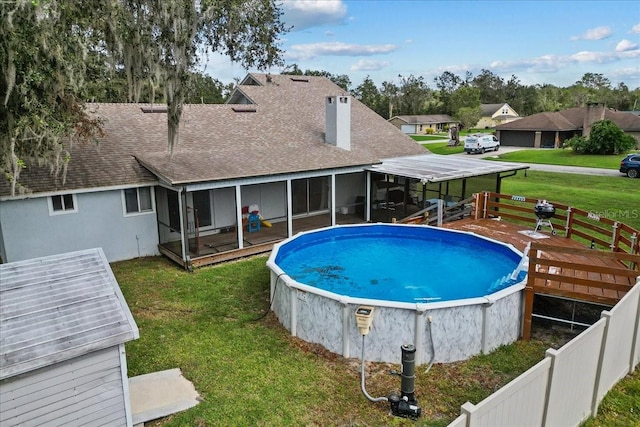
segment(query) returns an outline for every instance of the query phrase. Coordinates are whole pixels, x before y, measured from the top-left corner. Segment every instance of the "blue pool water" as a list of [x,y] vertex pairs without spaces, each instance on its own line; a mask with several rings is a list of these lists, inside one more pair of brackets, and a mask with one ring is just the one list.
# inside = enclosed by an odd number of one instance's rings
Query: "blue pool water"
[[377,225],[331,228],[301,235],[285,243],[279,248],[275,262],[285,273],[298,282],[338,294],[353,297],[404,302],[436,302],[484,296],[509,286],[523,279],[524,272],[515,280],[510,277],[522,257],[509,247],[474,235],[429,227],[406,227],[381,224]]

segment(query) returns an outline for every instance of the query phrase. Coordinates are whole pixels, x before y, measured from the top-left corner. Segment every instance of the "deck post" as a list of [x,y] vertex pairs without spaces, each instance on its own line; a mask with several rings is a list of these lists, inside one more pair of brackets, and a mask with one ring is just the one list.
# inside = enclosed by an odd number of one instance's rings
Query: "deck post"
[[525,297],[523,318],[522,339],[528,341],[530,340],[532,323],[534,294],[535,276],[536,262],[534,261],[538,259],[539,254],[537,249],[533,249],[533,256],[529,255],[529,265],[527,279],[527,283],[525,287]]
[[481,214],[483,207],[482,198],[484,193],[480,192],[481,193],[476,193],[474,194],[474,198],[473,215],[475,220],[481,219],[482,218]]
[[528,282],[532,281],[534,280],[529,279],[527,284],[525,288],[525,299],[523,321],[523,326],[522,339],[528,341],[530,340],[531,334],[533,308],[534,292],[533,285]]
[[490,193],[486,192],[484,193],[483,208],[483,219],[486,219],[488,216],[487,209],[489,194]]
[[572,233],[573,215],[573,211],[570,205],[567,209],[567,216],[565,228],[565,236],[566,238],[570,238]]
[[620,229],[619,224],[617,221],[613,223],[612,229],[612,240],[610,245],[610,249],[613,251],[617,251],[620,237]]

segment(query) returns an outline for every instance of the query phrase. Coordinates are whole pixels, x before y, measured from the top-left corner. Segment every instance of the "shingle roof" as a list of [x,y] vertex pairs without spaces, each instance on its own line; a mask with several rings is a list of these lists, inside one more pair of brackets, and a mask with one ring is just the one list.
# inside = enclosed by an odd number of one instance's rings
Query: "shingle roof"
[[[547,131],[562,131],[579,130],[583,128],[584,122],[584,118],[587,113],[587,107],[577,107],[555,112],[544,112],[525,117],[496,127],[497,130],[524,130]],[[635,132],[640,131],[640,117],[628,112],[621,112],[606,108],[604,110],[604,118],[613,122],[624,131],[629,132]]]
[[139,337],[138,329],[105,257],[101,249],[87,250],[0,265],[0,380],[123,343]]
[[[325,97],[345,94],[344,90],[324,77],[306,77],[304,81],[296,81],[287,75],[272,75],[250,74],[250,79],[254,84],[240,86],[234,98],[253,101],[256,112],[234,112],[248,106],[226,104],[188,105],[184,107],[179,136],[179,143],[172,156],[168,153],[166,113],[143,113],[140,104],[87,104],[89,111],[103,119],[105,135],[98,144],[77,144],[73,146],[65,184],[53,180],[45,168],[31,167],[22,172],[21,181],[36,193],[156,182],[156,178],[148,168],[172,183],[196,182],[365,165],[379,162],[382,158],[426,153],[425,149],[356,99],[351,102],[351,150],[347,151],[325,143]],[[0,182],[0,195],[8,195],[9,189],[5,182]]]
[[480,106],[481,112],[483,117],[490,117],[505,105],[505,103],[501,103],[497,104],[481,104]]

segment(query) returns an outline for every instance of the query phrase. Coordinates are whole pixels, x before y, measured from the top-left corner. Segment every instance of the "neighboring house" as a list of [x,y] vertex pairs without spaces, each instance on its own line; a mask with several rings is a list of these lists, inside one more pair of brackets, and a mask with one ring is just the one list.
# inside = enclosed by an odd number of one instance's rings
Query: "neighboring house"
[[517,120],[520,116],[515,110],[506,103],[500,104],[480,104],[481,114],[481,118],[477,124],[472,128],[479,129],[485,129],[494,128],[499,125]]
[[[5,262],[101,246],[109,261],[162,254],[187,268],[268,251],[274,243],[308,229],[354,222],[379,221],[378,216],[393,207],[395,216],[406,215],[406,208],[448,194],[461,201],[476,191],[498,191],[502,177],[527,166],[477,160],[434,155],[361,103],[345,94],[343,89],[324,77],[248,74],[236,88],[226,105],[184,105],[178,144],[172,155],[167,150],[166,107],[135,104],[87,104],[89,112],[103,121],[104,135],[97,144],[73,144],[65,182],[50,176],[48,168],[28,167],[21,172],[21,182],[32,190],[31,194],[11,196],[6,182],[0,181],[0,254]],[[257,211],[264,226],[247,228],[247,222],[252,211]]]
[[94,425],[131,426],[132,420],[124,343],[139,337],[138,329],[102,250],[93,249],[0,265],[0,425],[5,426],[42,426],[49,425],[82,426]]
[[632,113],[618,111],[607,108],[602,104],[590,104],[584,107],[578,107],[550,113],[546,112],[536,114],[496,127],[499,138],[502,146],[514,146],[538,148],[555,148],[562,147],[564,141],[576,135],[589,136],[592,124],[605,119],[612,121],[623,131],[633,136],[640,142],[640,117]]
[[421,134],[434,133],[446,131],[449,127],[457,125],[457,122],[448,115],[444,114],[437,114],[433,115],[407,115],[395,116],[387,120],[406,134]]

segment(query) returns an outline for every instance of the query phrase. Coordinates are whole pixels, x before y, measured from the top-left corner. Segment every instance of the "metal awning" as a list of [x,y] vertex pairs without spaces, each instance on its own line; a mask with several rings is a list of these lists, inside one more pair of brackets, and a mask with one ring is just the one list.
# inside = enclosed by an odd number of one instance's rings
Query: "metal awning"
[[367,170],[378,173],[404,177],[419,180],[424,183],[429,182],[441,182],[464,178],[528,169],[529,165],[469,158],[462,156],[428,154],[422,155],[382,159],[382,163],[365,168]]

